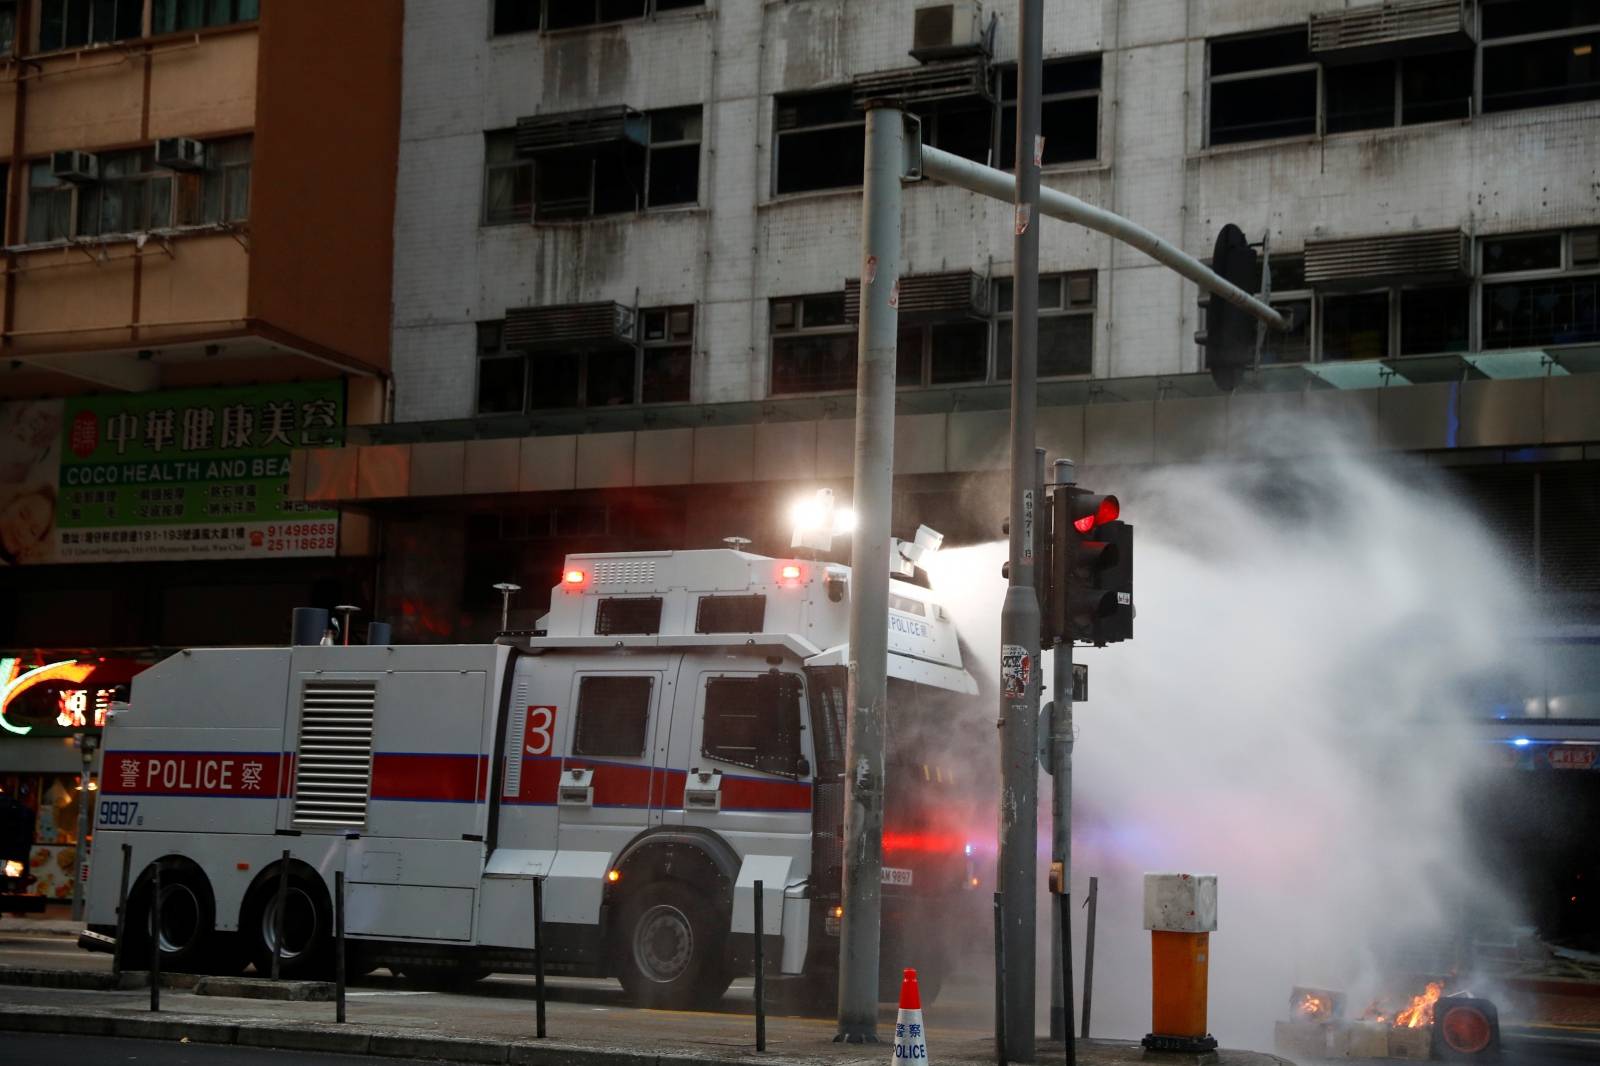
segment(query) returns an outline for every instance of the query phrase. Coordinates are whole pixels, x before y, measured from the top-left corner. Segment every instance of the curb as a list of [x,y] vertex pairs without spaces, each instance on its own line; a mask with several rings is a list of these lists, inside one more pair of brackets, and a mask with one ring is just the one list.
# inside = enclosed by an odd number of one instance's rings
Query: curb
[[331,1002],[335,999],[336,987],[332,982],[312,981],[272,981],[268,979],[208,976],[199,978],[193,988],[194,994],[224,997],[299,1002]]
[[[0,1031],[58,1035],[166,1040],[308,1052],[357,1054],[463,1063],[507,1064],[511,1066],[705,1066],[709,1062],[736,1062],[747,1056],[717,1056],[651,1052],[564,1044],[555,1041],[521,1042],[373,1031],[346,1025],[300,1024],[291,1027],[245,1022],[219,1022],[214,1017],[164,1013],[155,1017],[101,1013],[54,1007],[15,1007],[0,1005]],[[808,1061],[803,1056],[788,1061]]]
[[[286,1026],[247,1021],[224,1022],[211,1015],[111,1013],[59,1007],[25,1007],[0,1004],[0,1032],[178,1041],[302,1052],[335,1053],[510,1066],[744,1066],[757,1061],[788,1066],[865,1066],[867,1059],[826,1059],[804,1054],[754,1056],[753,1050],[729,1048],[718,1051],[671,1048],[659,1052],[635,1048],[569,1044],[547,1039],[538,1041],[488,1040],[315,1023]],[[1256,1053],[1233,1053],[1255,1062],[1293,1066],[1283,1057]]]

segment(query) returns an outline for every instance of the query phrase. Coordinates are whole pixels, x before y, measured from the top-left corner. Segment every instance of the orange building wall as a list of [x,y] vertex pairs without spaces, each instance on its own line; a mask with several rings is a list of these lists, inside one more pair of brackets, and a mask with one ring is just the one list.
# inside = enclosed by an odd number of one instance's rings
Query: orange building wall
[[398,149],[403,4],[390,0],[342,0],[338,3],[278,3],[262,4],[252,191],[251,315],[329,351],[346,354],[373,368],[388,369],[393,217]]

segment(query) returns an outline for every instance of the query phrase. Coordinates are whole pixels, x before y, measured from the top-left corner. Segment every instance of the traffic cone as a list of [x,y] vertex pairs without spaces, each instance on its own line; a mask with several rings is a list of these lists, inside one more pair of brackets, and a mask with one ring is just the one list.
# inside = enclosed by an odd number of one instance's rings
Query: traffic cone
[[928,1052],[923,1022],[916,970],[908,968],[904,970],[895,1033],[894,1059],[900,1063],[920,1062],[925,1063],[928,1059]]

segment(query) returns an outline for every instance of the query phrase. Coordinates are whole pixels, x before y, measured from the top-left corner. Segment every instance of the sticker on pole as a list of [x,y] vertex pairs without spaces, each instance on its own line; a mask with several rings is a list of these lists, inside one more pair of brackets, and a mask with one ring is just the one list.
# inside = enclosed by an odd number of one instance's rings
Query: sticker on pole
[[1020,699],[1025,695],[1031,676],[1032,661],[1025,646],[1009,644],[1003,646],[1001,665],[1002,696],[1007,699]]
[[1020,236],[1025,234],[1029,227],[1031,220],[1031,205],[1024,203],[1016,206],[1015,219],[1015,235]]
[[1042,162],[1045,144],[1045,137],[1042,135],[1036,135],[1035,140],[1033,162],[1035,166],[1042,166]]
[[864,280],[865,284],[870,285],[876,281],[878,265],[878,257],[875,255],[868,255],[866,259],[864,271]]
[[900,300],[900,283],[898,277],[892,286],[889,298],[889,307],[894,309],[898,308]]

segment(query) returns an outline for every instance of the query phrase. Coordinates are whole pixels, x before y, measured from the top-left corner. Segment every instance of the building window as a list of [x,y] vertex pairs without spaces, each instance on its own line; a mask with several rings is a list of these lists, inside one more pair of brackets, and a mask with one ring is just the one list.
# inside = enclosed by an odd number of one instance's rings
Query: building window
[[775,189],[777,194],[861,186],[864,172],[864,115],[856,107],[850,90],[775,97],[774,123],[776,132]]
[[173,183],[171,171],[155,169],[153,149],[146,148],[129,151],[99,154],[99,179],[78,189],[76,235],[94,236],[141,232],[171,226]]
[[1484,278],[1482,302],[1482,347],[1486,350],[1600,342],[1600,229],[1533,236],[1486,239],[1480,244]]
[[514,129],[485,132],[485,163],[484,224],[491,225],[531,221],[533,210],[533,185],[534,165],[531,159],[517,156]]
[[1561,3],[1529,3],[1525,0],[1497,1],[1482,6],[1482,111],[1491,112],[1600,99],[1600,4],[1592,0],[1571,0]]
[[1345,66],[1330,66],[1323,71],[1325,132],[1336,133],[1470,117],[1474,66],[1474,53],[1465,50]]
[[980,163],[989,164],[993,151],[993,105],[977,96],[966,96],[910,105],[910,110],[921,120],[923,143]]
[[1310,57],[1306,27],[1300,26],[1291,30],[1210,41],[1209,102],[1209,143],[1213,145],[1316,134],[1317,125],[1319,65]]
[[772,357],[771,392],[775,394],[806,393],[855,389],[857,380],[857,328],[847,321],[843,292],[773,299],[769,306]]
[[1323,294],[1319,313],[1320,353],[1322,361],[1363,360],[1469,351],[1470,343],[1471,284],[1464,282],[1439,285],[1390,286],[1371,291]]
[[653,112],[649,114],[650,136],[645,175],[646,207],[658,207],[698,203],[699,191],[699,169],[702,132],[702,112],[698,106]]
[[152,32],[157,34],[190,30],[256,20],[259,16],[260,0],[153,0],[152,13]]
[[641,356],[640,383],[640,401],[644,403],[684,403],[690,400],[693,328],[693,308],[685,306],[644,311],[640,317]]
[[704,0],[494,0],[493,33],[499,35],[533,31],[538,29],[559,30],[643,18],[648,15],[666,11],[704,6]]
[[39,51],[46,52],[136,38],[143,35],[142,25],[144,0],[40,0]]
[[[1304,281],[1304,261],[1301,255],[1271,255],[1269,259],[1271,287],[1270,306],[1292,319],[1292,329],[1286,332],[1269,329],[1263,335],[1259,361],[1263,365],[1302,363],[1311,359],[1312,315],[1314,296]],[[1263,280],[1258,278],[1256,286],[1252,290],[1255,295],[1262,295],[1264,287]]]
[[204,223],[230,223],[248,220],[253,150],[253,138],[249,135],[206,142],[204,167],[200,177],[200,213],[197,221]]
[[[1040,276],[1037,372],[1040,378],[1091,374],[1092,369],[1093,335],[1096,288],[1094,272]],[[997,312],[995,347],[996,380],[1009,380],[1011,375],[1013,288],[1010,278],[995,281],[995,305]]]
[[10,55],[15,53],[15,39],[17,8],[17,0],[0,0],[0,55]]
[[539,220],[576,219],[698,202],[702,123],[701,110],[698,106],[647,112],[647,146],[609,144],[565,149],[531,158],[517,155],[515,130],[491,131],[485,134],[484,224],[492,225]]
[[[1044,65],[1042,82],[1041,133],[1044,139],[1043,166],[1098,158],[1099,107],[1102,67],[1101,56],[1047,60]],[[1017,73],[1014,65],[1000,71],[1002,110],[1000,154],[1002,169],[1014,168],[1017,104]]]
[[478,378],[477,389],[477,414],[523,413],[527,408],[526,377],[528,356],[525,352],[505,349],[502,342],[503,325],[501,321],[480,322],[477,327]]
[[897,385],[904,387],[933,386],[984,382],[988,379],[990,322],[964,317],[937,322],[905,326],[899,330],[897,352]]
[[72,234],[74,187],[55,178],[50,159],[30,163],[26,227],[26,239],[29,244],[69,238]]
[[638,342],[572,350],[523,351],[504,347],[502,321],[479,322],[477,329],[478,376],[477,413],[481,415],[518,414],[533,410],[688,402],[691,394],[694,311],[692,305],[644,309],[639,312]]

